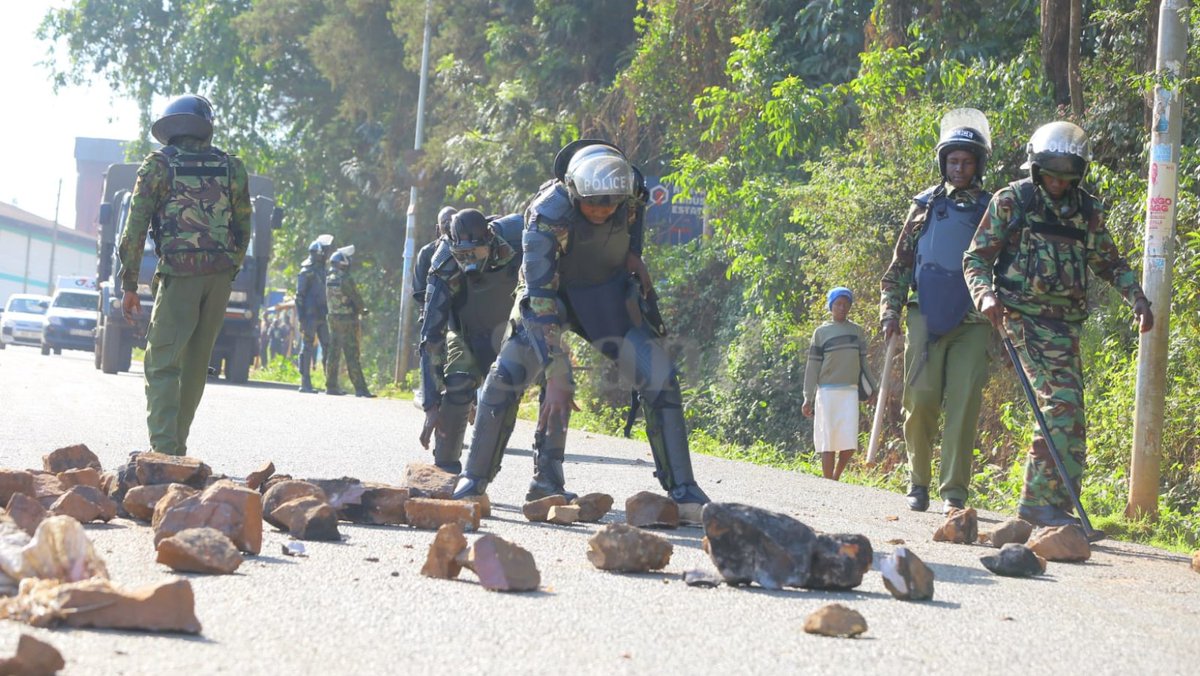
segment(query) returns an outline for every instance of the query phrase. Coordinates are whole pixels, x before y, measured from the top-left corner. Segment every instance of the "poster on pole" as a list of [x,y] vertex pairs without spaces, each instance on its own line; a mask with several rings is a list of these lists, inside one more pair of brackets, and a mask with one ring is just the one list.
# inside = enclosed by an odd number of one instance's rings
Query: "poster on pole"
[[1147,203],[1147,214],[1144,244],[1146,257],[1161,257],[1165,256],[1167,246],[1174,235],[1175,198],[1177,193],[1176,178],[1176,163],[1150,162],[1150,186]]

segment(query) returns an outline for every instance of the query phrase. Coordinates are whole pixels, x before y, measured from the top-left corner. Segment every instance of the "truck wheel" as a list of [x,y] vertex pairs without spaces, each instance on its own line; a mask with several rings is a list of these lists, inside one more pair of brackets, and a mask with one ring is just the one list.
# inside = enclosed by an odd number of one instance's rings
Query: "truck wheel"
[[98,352],[102,371],[107,374],[115,374],[119,372],[120,368],[121,330],[112,330],[112,326],[107,326],[99,333],[101,344]]
[[103,327],[98,327],[96,330],[93,349],[94,359],[94,366],[97,370],[101,369],[101,354]]
[[42,355],[45,356],[50,354],[50,346],[44,342],[42,342],[40,350]]
[[57,347],[53,348],[54,355],[61,355],[62,353],[62,348]]
[[225,361],[225,376],[228,381],[234,383],[245,383],[248,379],[249,370],[253,356],[252,341],[247,339],[240,341],[234,345],[233,349]]

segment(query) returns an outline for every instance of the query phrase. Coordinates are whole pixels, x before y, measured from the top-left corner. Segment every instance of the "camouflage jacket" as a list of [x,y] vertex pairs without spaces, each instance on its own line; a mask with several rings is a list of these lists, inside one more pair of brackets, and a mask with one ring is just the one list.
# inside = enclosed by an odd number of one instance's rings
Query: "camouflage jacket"
[[[964,272],[976,309],[988,292],[994,292],[1006,308],[1019,313],[1068,321],[1081,321],[1087,317],[1088,269],[1112,284],[1131,305],[1145,296],[1135,274],[1118,251],[1111,235],[1103,224],[1102,206],[1098,200],[1081,189],[1073,189],[1062,199],[1054,200],[1039,186],[1030,193],[1033,197],[1028,209],[1021,201],[1020,186],[1026,181],[1010,184],[995,194],[969,248],[964,256]],[[1065,210],[1069,215],[1057,216]]]
[[[910,303],[915,304],[917,300],[913,290],[917,244],[925,226],[928,210],[913,200],[895,245],[892,260],[881,279],[880,321],[896,320],[900,321],[903,308]],[[960,204],[975,203],[983,190],[977,186],[956,191],[948,182],[945,186],[945,195]],[[986,322],[985,318],[973,309],[964,322]]]
[[[250,241],[251,231],[251,207],[247,173],[242,162],[234,156],[228,156],[228,175],[210,178],[203,192],[189,191],[173,199],[172,172],[167,156],[160,149],[147,156],[138,170],[128,218],[119,245],[119,252],[122,268],[122,288],[127,291],[137,291],[138,276],[147,236],[152,223],[160,223],[167,216],[174,225],[171,232],[161,232],[157,243],[162,251],[155,270],[163,275],[192,276],[240,269]],[[204,153],[214,149],[208,142],[183,136],[174,147],[183,153]],[[218,220],[217,230],[228,230],[215,239],[211,237],[212,219]],[[200,213],[209,218],[209,222],[201,222]]]
[[352,276],[348,270],[331,265],[326,280],[326,296],[329,317],[348,317],[360,315],[365,313],[365,307]]

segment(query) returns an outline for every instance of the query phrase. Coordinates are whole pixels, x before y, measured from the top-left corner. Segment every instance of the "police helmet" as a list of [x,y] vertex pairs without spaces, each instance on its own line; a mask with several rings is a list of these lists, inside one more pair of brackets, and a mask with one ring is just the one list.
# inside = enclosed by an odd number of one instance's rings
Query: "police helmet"
[[344,247],[337,249],[330,258],[330,264],[341,269],[347,269],[351,266],[352,258],[355,253],[355,245],[349,245]]
[[208,140],[212,137],[214,115],[212,105],[205,97],[192,94],[185,94],[168,102],[159,118],[153,122],[151,132],[155,139],[164,145],[168,145],[173,138],[180,136],[187,136]]
[[985,115],[981,111],[971,108],[960,108],[948,112],[941,120],[939,140],[935,150],[942,179],[947,180],[947,159],[950,153],[957,150],[972,152],[976,160],[976,182],[981,182],[992,150],[989,125]]
[[487,218],[477,209],[465,209],[456,213],[451,220],[448,237],[452,255],[463,271],[468,274],[482,272],[491,252],[491,247],[494,235],[488,224]]
[[613,146],[597,144],[584,147],[576,152],[569,160],[564,176],[564,182],[573,203],[577,205],[583,201],[605,205],[612,205],[621,203],[634,195],[637,183],[632,166],[620,151]]
[[1064,121],[1057,121],[1041,126],[1035,131],[1027,145],[1027,161],[1023,167],[1028,169],[1035,183],[1041,184],[1041,171],[1051,172],[1066,177],[1071,177],[1073,185],[1077,185],[1086,173],[1091,158],[1090,145],[1086,132],[1075,124]]
[[453,216],[458,212],[456,208],[449,206],[445,206],[438,212],[437,221],[437,229],[439,238],[448,236],[450,223]]
[[329,234],[321,234],[314,241],[310,243],[308,250],[311,255],[322,258],[326,257],[334,241],[334,237]]

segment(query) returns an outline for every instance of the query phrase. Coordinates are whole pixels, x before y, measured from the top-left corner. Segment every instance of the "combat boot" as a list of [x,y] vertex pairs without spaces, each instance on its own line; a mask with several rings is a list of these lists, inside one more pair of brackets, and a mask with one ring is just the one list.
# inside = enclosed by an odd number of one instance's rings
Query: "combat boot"
[[920,512],[925,512],[929,506],[929,497],[928,486],[912,485],[907,496],[907,503],[910,510]]
[[1070,525],[1080,525],[1080,521],[1066,511],[1055,505],[1047,505],[1033,506],[1021,505],[1018,509],[1018,516],[1033,525],[1040,527],[1054,527]]
[[355,396],[361,398],[376,398],[376,396],[368,390],[364,388],[356,390]]
[[527,502],[537,500],[554,495],[562,495],[569,503],[577,498],[577,494],[565,490],[565,480],[563,469],[565,438],[565,430],[555,433],[551,439],[543,432],[536,433],[534,443],[534,455],[535,471],[525,498]]
[[317,390],[312,387],[311,377],[307,375],[302,375],[302,382],[299,388],[299,392],[304,393],[317,393]]
[[331,387],[326,389],[326,394],[332,396],[343,396],[347,393],[335,387]]

